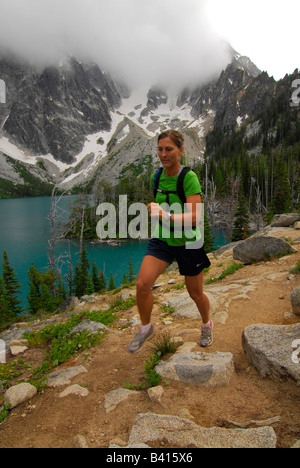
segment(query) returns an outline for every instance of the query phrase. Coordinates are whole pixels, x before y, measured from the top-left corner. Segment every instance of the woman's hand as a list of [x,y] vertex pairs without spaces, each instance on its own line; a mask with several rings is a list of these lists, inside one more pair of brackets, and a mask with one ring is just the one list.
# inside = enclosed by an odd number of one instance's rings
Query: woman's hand
[[163,210],[159,204],[153,202],[149,204],[148,203],[147,208],[149,213],[151,217],[156,217],[160,219],[161,220],[167,220],[168,218],[168,217],[167,213]]

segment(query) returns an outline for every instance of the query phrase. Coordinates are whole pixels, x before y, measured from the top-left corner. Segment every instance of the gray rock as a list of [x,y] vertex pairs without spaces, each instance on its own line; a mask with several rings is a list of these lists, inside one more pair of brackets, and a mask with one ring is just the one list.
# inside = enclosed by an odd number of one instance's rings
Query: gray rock
[[78,298],[76,297],[70,297],[61,304],[60,305],[56,311],[55,314],[57,314],[65,312],[73,309],[78,306],[80,302]]
[[81,449],[87,449],[89,448],[86,440],[83,436],[79,435],[76,435],[73,440],[73,444],[74,448]]
[[131,449],[136,448],[143,448],[141,449],[148,448],[152,448],[148,445],[143,443],[139,443],[130,445],[124,447],[119,445],[113,444],[109,446],[110,449],[113,448]]
[[262,261],[266,261],[273,257],[280,255],[281,256],[287,255],[295,251],[295,250],[289,243],[282,239],[270,236],[254,236],[238,244],[233,250],[233,258],[245,264],[250,264]]
[[300,440],[298,441],[290,448],[295,449],[297,448],[300,449]]
[[229,382],[234,372],[234,368],[233,355],[230,353],[209,353],[194,352],[196,353],[181,354],[181,353],[173,355],[169,360],[161,362],[155,369],[156,371],[161,377],[186,383],[196,385],[212,387],[227,385]]
[[163,387],[161,386],[157,386],[148,389],[148,395],[150,399],[153,403],[156,403],[161,404],[161,399],[163,395],[164,391]]
[[117,405],[134,395],[139,395],[140,393],[136,391],[128,390],[123,388],[119,388],[108,393],[105,399],[104,406],[107,413],[108,413],[114,410]]
[[298,213],[288,213],[284,214],[279,214],[274,216],[272,221],[271,224],[272,227],[287,227],[292,226],[298,221],[300,221],[300,214]]
[[180,447],[213,448],[275,448],[277,439],[273,428],[269,427],[265,427],[253,429],[243,429],[207,428],[203,428],[188,419],[182,419],[177,416],[161,415],[150,413],[138,414],[132,428],[129,440],[129,444],[148,443],[165,440],[169,443]]
[[22,329],[8,330],[8,331],[1,334],[0,335],[0,339],[4,341],[8,347],[10,343],[10,342],[14,340],[21,340],[26,332],[31,332],[32,330],[28,328],[29,329]]
[[96,322],[87,319],[83,320],[70,331],[70,333],[80,332],[84,330],[88,331],[92,334],[97,334],[100,330],[104,330],[109,331],[109,328],[103,324],[99,322]]
[[20,384],[12,387],[7,390],[4,396],[4,402],[5,404],[9,404],[11,408],[14,408],[27,401],[31,399],[37,394],[37,390],[35,387],[28,383],[22,383]]
[[78,375],[82,374],[83,373],[87,373],[87,370],[82,366],[75,366],[75,367],[59,369],[49,374],[47,380],[47,386],[50,387],[57,387],[61,386],[68,385],[71,383],[71,379]]
[[94,295],[85,295],[80,298],[80,302],[83,303],[89,303],[93,302],[98,298]]
[[232,249],[238,245],[238,244],[242,242],[243,241],[236,241],[238,242],[233,242],[225,245],[221,247],[215,251],[213,252],[214,256],[218,257],[227,251]]
[[181,317],[195,319],[200,319],[201,317],[197,307],[194,301],[190,297],[188,293],[183,293],[181,294],[177,294],[170,298],[166,301],[169,307],[173,307],[175,311],[172,315],[175,317]]
[[242,337],[242,344],[249,360],[255,367],[263,378],[268,376],[275,380],[290,380],[299,384],[300,382],[300,368],[299,364],[293,362],[293,346],[294,342],[300,339],[300,324],[285,326],[257,324],[247,327],[244,331]]
[[298,316],[300,316],[300,287],[296,287],[291,294],[290,298],[294,314]]
[[85,388],[84,388],[79,385],[72,385],[68,387],[59,395],[59,398],[63,398],[70,395],[76,395],[81,397],[85,397],[89,395],[89,391]]

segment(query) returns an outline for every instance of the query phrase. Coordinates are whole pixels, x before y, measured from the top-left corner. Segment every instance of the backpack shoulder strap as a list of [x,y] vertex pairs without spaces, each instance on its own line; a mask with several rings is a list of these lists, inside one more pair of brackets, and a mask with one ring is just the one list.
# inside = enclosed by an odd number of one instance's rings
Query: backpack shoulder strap
[[178,178],[177,185],[177,194],[181,201],[183,205],[186,203],[186,197],[184,191],[184,181],[186,174],[192,170],[192,169],[188,167],[184,167],[181,172]]
[[154,196],[154,200],[156,200],[157,190],[158,192],[160,178],[163,171],[163,167],[161,167],[156,173],[154,179],[153,186]]

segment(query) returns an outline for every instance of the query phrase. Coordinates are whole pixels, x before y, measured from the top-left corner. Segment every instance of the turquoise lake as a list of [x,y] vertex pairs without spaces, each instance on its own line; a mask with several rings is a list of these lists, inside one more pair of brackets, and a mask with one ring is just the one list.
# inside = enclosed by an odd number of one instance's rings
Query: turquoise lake
[[[37,197],[31,198],[0,200],[0,239],[1,261],[0,275],[2,272],[2,252],[6,250],[10,264],[14,269],[22,288],[21,298],[26,306],[28,290],[28,277],[27,273],[32,263],[38,270],[47,269],[48,261],[48,242],[50,235],[50,227],[49,222],[46,218],[50,211],[51,197]],[[120,285],[124,273],[128,272],[129,260],[131,256],[135,272],[137,274],[147,248],[147,241],[127,240],[117,247],[101,244],[86,242],[85,247],[87,251],[90,265],[95,261],[98,269],[103,270],[108,280],[111,272],[115,279],[116,287]],[[59,207],[64,211],[64,219],[67,220],[71,204],[77,197],[67,196],[61,200]],[[214,230],[213,234],[215,238],[215,247],[220,247],[228,242],[223,231]],[[71,240],[70,247],[73,265],[78,262],[79,241]],[[55,250],[56,258],[69,250],[69,241],[62,241],[57,244]],[[67,268],[63,267],[61,272],[66,273]]]

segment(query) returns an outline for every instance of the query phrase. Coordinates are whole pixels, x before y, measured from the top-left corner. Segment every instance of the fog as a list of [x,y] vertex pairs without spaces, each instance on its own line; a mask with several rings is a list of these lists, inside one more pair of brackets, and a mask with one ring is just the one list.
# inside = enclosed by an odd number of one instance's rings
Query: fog
[[96,62],[101,68],[119,76],[132,86],[160,83],[171,86],[181,86],[192,83],[200,83],[219,73],[230,60],[227,44],[222,41],[212,29],[205,14],[205,2],[210,0],[143,0],[0,0],[0,51],[9,51],[26,60],[43,66],[57,63],[69,56],[75,56],[80,60]]

